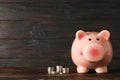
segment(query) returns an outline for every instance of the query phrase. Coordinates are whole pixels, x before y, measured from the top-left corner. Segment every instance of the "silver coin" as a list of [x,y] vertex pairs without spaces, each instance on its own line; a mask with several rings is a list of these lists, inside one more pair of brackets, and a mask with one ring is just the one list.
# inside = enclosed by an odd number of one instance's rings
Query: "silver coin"
[[69,73],[69,68],[66,68],[66,73]]
[[48,73],[48,74],[52,74],[53,70],[54,72],[54,67],[48,67],[48,71],[47,69]]
[[61,66],[57,65],[56,67],[56,71],[57,73],[61,73],[62,71],[63,66]]
[[62,73],[67,74],[65,73],[69,73],[69,68],[63,68],[62,71]]

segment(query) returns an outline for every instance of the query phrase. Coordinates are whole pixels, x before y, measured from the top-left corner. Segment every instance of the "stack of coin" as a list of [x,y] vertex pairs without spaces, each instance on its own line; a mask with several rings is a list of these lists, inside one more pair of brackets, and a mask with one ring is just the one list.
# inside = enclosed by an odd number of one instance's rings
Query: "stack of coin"
[[54,71],[54,67],[48,67],[48,74],[68,74],[69,72],[69,68],[64,68],[63,66],[59,65],[56,66],[56,71]]

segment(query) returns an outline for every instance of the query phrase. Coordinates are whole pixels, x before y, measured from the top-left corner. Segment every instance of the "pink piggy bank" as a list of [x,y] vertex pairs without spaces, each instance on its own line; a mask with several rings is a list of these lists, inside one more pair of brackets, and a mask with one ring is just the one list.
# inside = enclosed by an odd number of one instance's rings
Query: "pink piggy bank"
[[98,73],[105,73],[109,70],[107,70],[107,66],[110,62],[112,59],[112,47],[110,41],[109,42],[110,32],[108,30],[104,30],[98,33],[99,32],[85,32],[82,30],[80,30],[76,32],[76,36],[74,41],[73,42],[71,50],[71,56],[74,63],[77,67],[77,72],[80,73],[86,73],[90,70],[88,69],[93,69]]

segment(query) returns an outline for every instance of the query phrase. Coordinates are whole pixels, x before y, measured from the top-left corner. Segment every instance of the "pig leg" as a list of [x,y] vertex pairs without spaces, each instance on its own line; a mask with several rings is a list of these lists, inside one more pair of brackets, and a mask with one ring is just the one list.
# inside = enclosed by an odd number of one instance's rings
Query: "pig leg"
[[82,66],[78,66],[77,68],[77,72],[80,73],[87,73],[89,71],[88,68]]
[[107,73],[107,67],[106,66],[104,67],[99,67],[94,70],[98,73]]

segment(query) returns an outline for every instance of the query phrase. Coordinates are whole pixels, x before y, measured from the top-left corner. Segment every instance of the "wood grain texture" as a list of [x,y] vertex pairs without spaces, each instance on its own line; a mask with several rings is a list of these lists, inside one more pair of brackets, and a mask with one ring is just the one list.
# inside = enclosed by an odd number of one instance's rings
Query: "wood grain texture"
[[12,67],[8,68],[0,68],[0,79],[3,80],[98,80],[98,78],[101,80],[107,80],[105,79],[109,80],[113,79],[111,80],[119,80],[120,78],[119,70],[110,70],[109,73],[103,74],[96,74],[96,73],[92,71],[86,74],[81,74],[75,73],[73,70],[71,73],[71,69],[69,74],[61,74],[63,75],[59,74],[51,75],[47,74],[47,70],[45,68],[39,67],[20,67],[18,68],[14,67],[10,68]]
[[69,66],[74,69],[75,67],[71,60],[71,54],[70,56],[71,51],[70,51],[73,39],[74,39],[76,31],[80,29],[87,31],[100,31],[104,29],[110,30],[111,34],[111,35],[110,39],[113,46],[114,53],[113,60],[109,66],[109,69],[113,69],[115,68],[119,69],[120,65],[119,63],[120,55],[119,56],[120,50],[120,35],[119,37],[120,31],[120,27],[119,29],[120,23],[120,7],[119,5],[120,1],[118,0],[99,0],[101,1],[95,0],[90,1],[88,0],[0,0],[0,67],[32,67],[36,66],[42,67],[53,66],[58,65]]

